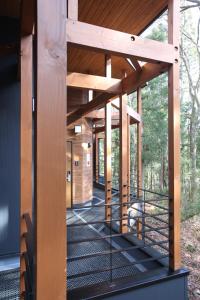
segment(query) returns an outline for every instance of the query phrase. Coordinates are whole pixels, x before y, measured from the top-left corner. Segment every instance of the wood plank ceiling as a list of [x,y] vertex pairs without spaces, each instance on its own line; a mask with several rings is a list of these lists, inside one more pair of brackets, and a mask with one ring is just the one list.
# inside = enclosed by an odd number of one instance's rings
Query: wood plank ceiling
[[[79,0],[79,10],[78,19],[80,21],[120,31],[138,35],[158,16],[166,9],[167,4],[167,0]],[[104,55],[90,51],[74,48],[68,48],[68,71],[73,72],[85,73],[103,76],[105,71],[104,68]],[[120,79],[126,70],[127,74],[133,70],[128,63],[122,58],[116,57],[112,57],[112,76]]]

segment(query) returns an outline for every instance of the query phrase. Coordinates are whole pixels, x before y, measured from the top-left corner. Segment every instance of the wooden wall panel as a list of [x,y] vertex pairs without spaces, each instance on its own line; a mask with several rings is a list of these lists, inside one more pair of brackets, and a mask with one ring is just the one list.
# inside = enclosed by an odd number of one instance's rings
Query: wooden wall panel
[[[82,119],[76,124],[82,125],[82,133],[76,135],[73,128],[67,130],[67,140],[72,142],[72,169],[73,193],[72,191],[73,199],[73,204],[80,204],[92,199],[93,193],[93,160],[92,153],[93,149],[92,132],[92,128],[91,124],[84,119]],[[78,161],[78,165],[74,164]],[[90,147],[87,147],[89,143]],[[90,159],[90,161],[87,160]]]
[[36,93],[37,99],[37,113],[35,138],[36,148],[35,164],[36,164],[35,177],[36,191],[35,189],[36,204],[36,299],[39,300],[62,300],[66,299],[66,218],[65,189],[66,185],[65,181],[66,159],[66,90],[66,29],[65,25],[66,17],[66,0],[37,0],[37,89]]

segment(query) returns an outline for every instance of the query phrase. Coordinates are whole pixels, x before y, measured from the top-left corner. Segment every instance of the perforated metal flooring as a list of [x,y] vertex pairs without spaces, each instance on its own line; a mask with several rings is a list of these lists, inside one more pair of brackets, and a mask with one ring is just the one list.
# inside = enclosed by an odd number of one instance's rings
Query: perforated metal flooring
[[[118,252],[117,253],[102,255],[86,258],[81,258],[81,256],[113,250],[120,249],[115,246],[119,246],[119,240],[112,239],[106,238],[108,239],[102,239],[80,243],[69,243],[67,252],[68,254],[68,258],[77,256],[81,259],[68,261],[67,267],[68,277],[67,285],[69,290],[72,290],[76,288],[84,287],[103,282],[113,280],[127,276],[132,276],[140,273],[139,269],[133,265],[126,267],[120,267],[129,264],[130,260],[130,254]],[[67,223],[69,226],[67,227],[68,241],[75,241],[83,239],[89,239],[103,237],[109,234],[109,230],[105,223],[86,225],[87,222],[93,223],[94,222],[103,222],[105,214],[105,207],[82,208],[74,210],[69,210],[67,213]],[[92,205],[101,204],[104,196],[104,192],[96,190]],[[118,218],[118,210],[117,207],[113,211],[114,218]],[[70,227],[70,224],[80,224],[81,222],[82,226]],[[111,271],[107,270],[114,267],[118,269]],[[84,275],[86,273],[91,272],[93,273],[89,275]],[[108,271],[98,272],[105,269]]]
[[13,269],[15,270],[1,271],[0,274],[0,299],[3,300],[15,300],[19,299],[19,269]]

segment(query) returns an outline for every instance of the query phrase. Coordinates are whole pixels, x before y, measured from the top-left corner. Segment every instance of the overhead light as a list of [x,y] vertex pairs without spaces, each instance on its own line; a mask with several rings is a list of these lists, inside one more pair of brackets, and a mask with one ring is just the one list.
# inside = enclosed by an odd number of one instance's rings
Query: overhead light
[[82,126],[80,125],[75,125],[74,128],[75,133],[81,133],[82,131]]

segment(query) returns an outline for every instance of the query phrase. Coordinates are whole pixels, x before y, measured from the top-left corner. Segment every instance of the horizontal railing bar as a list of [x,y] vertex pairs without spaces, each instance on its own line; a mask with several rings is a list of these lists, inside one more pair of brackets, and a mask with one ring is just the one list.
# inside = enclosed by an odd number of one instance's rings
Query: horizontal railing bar
[[134,207],[131,208],[139,212],[143,215],[145,215],[151,217],[155,217],[160,216],[169,215],[169,211],[168,213],[162,213],[152,214],[145,212],[144,212],[141,210]]
[[168,197],[169,199],[168,195],[156,192],[151,191],[151,190],[140,188],[139,189],[136,185],[135,187],[133,186],[128,186],[131,188],[138,189],[136,190],[141,190],[145,192],[157,195],[165,197]]
[[111,271],[122,268],[129,267],[133,265],[133,266],[138,264],[145,263],[151,261],[153,261],[160,260],[160,259],[168,257],[170,255],[164,255],[160,256],[152,258],[153,257],[145,259],[132,262],[131,262],[128,264],[111,268],[106,268],[99,270],[95,270],[82,273],[71,275],[67,276],[68,281],[70,279],[76,278],[83,277],[94,274],[99,273],[101,273]]
[[[160,244],[161,245],[154,245],[160,247],[168,252],[169,252],[169,248],[166,247]],[[144,237],[150,240],[150,241],[154,242],[154,239],[150,238],[152,237],[146,236]],[[169,244],[169,239],[168,242]]]
[[[139,216],[135,217],[128,217],[115,219],[109,220],[111,219],[99,221],[85,222],[76,223],[70,224],[67,225],[68,229],[70,227],[74,227],[90,225],[101,224],[107,223],[111,223],[119,221],[126,220],[136,219],[136,220],[141,217]],[[149,215],[145,218],[154,218],[154,219],[164,223],[168,225],[168,222],[161,219],[156,216],[148,214]]]
[[[74,210],[78,210],[88,208],[95,208],[109,206],[107,207],[114,206],[124,206],[136,203],[147,203],[147,204],[151,202],[159,200],[159,199],[143,200],[135,198],[133,198],[137,200],[127,202],[119,203],[120,202],[111,203],[107,203],[95,205],[90,205],[82,206],[74,208],[71,209]],[[163,208],[165,207],[161,208],[167,210],[167,208]]]
[[[159,234],[164,236],[165,237],[169,239],[169,235],[159,231],[161,230],[159,229],[155,229],[157,230],[153,230],[155,231]],[[154,228],[148,224],[144,223],[146,224],[143,224],[143,226],[150,228]],[[142,223],[142,222],[141,221],[141,223]],[[170,226],[169,227],[170,229]]]
[[[157,231],[157,228],[153,229],[150,229],[138,231],[136,230],[131,232],[125,233],[122,234],[122,233],[107,235],[94,238],[84,239],[68,241],[67,243],[68,245],[73,244],[88,242],[96,241],[100,240],[109,239],[107,238],[121,237],[125,237],[130,235],[139,234],[144,232],[146,233],[154,231]],[[160,230],[169,229],[169,227],[167,226],[158,228]],[[131,227],[130,227],[131,229],[133,228]]]
[[110,255],[117,253],[125,252],[130,251],[136,249],[142,249],[154,246],[161,244],[168,243],[168,239],[167,241],[161,241],[156,243],[156,242],[150,244],[146,244],[142,246],[140,245],[128,247],[120,249],[109,250],[100,252],[92,253],[80,256],[71,257],[67,258],[67,262],[71,262],[77,260],[92,258],[94,257],[107,255],[111,254]]

